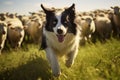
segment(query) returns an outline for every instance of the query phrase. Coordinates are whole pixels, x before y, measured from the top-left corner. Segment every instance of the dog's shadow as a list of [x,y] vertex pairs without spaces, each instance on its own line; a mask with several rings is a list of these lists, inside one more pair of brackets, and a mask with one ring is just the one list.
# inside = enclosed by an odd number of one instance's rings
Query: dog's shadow
[[50,70],[50,66],[49,66],[47,61],[42,59],[43,58],[38,58],[31,61],[28,61],[27,63],[20,66],[19,67],[8,70],[5,71],[0,73],[0,80],[48,80],[52,79],[51,71]]

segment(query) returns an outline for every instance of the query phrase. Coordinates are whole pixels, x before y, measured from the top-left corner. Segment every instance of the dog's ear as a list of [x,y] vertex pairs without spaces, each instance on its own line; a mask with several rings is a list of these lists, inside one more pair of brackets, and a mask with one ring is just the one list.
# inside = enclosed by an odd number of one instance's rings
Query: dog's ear
[[41,7],[46,14],[48,14],[54,12],[56,10],[54,8],[50,9],[43,6],[43,4],[41,4]]
[[69,16],[71,18],[70,21],[73,22],[75,18],[75,4],[73,3],[70,7],[66,8],[65,11]]
[[75,4],[73,2],[72,6],[69,7],[65,9],[67,12],[72,13],[70,12],[75,13]]
[[66,10],[70,11],[68,10],[72,11],[71,10],[74,11],[75,11],[75,4],[73,3],[70,7],[66,9]]

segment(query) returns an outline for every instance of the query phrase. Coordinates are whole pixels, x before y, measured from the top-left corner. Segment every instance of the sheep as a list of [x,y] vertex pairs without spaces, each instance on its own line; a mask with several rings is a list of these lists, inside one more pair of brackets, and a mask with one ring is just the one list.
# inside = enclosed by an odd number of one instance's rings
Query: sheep
[[77,18],[77,22],[81,27],[81,35],[80,36],[82,37],[80,42],[82,42],[79,44],[84,45],[85,44],[85,40],[86,41],[90,42],[91,34],[95,32],[95,24],[93,18],[90,16],[88,16],[84,15],[86,16],[81,16],[79,20]]
[[95,43],[96,42],[96,38],[97,38],[102,42],[106,41],[106,39],[110,39],[112,31],[112,26],[111,22],[109,18],[105,16],[101,16],[97,15],[94,19],[95,23],[95,27],[96,29],[92,36],[93,36],[92,40],[93,39],[92,41]]
[[110,8],[114,10],[113,19],[113,26],[115,27],[114,32],[115,33],[116,32],[115,36],[118,36],[120,39],[120,7],[117,6],[113,7]]
[[5,13],[0,13],[0,20],[3,21],[5,20]]
[[0,55],[2,50],[3,50],[7,36],[7,25],[4,21],[0,21]]
[[24,15],[21,15],[17,16],[21,21],[24,27],[25,27],[26,23],[29,22],[29,18],[31,17]]
[[37,44],[38,43],[41,41],[42,31],[42,23],[41,19],[38,14],[33,14],[30,18],[30,20],[24,25],[26,26],[25,29],[26,35],[28,35],[28,39],[30,42],[30,40],[35,43]]
[[13,17],[15,18],[7,18],[6,21],[8,25],[8,29],[7,27],[8,31],[8,35],[7,33],[8,37],[7,35],[8,41],[13,48],[17,48],[22,46],[21,45],[24,37],[25,32],[24,34],[24,26],[23,26],[21,21],[16,17],[17,18]]
[[18,26],[17,28],[17,26],[15,27],[8,26],[8,38],[9,42],[13,48],[20,47],[21,47],[21,43],[22,43],[24,36],[24,30]]

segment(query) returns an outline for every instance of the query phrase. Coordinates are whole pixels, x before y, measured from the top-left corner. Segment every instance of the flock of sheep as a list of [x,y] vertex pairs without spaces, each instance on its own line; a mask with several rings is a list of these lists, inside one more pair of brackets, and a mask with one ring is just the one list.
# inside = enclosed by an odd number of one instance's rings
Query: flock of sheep
[[82,34],[81,37],[82,37],[81,41],[81,45],[84,45],[86,41],[90,42],[91,40],[94,44],[95,43],[97,39],[101,41],[99,42],[105,42],[106,40],[111,38],[111,36],[115,38],[119,38],[120,36],[120,7],[118,6],[113,6],[115,7],[111,7],[111,9],[105,10],[96,10],[88,12],[77,13],[77,17],[75,22],[81,26],[81,30]]
[[42,25],[42,21],[43,21],[41,17],[43,15],[41,14],[33,13],[29,13],[32,15],[28,16],[24,15],[20,15],[8,13],[0,13],[0,53],[5,46],[6,48],[6,44],[8,44],[11,46],[9,47],[16,48],[21,47],[21,45],[23,42],[24,41],[31,41],[35,43],[39,43],[41,39]]
[[[43,11],[38,11],[40,12],[30,12],[30,14],[29,16],[25,15],[21,15],[10,13],[0,13],[0,54],[2,50],[5,46],[7,42],[12,48],[17,48],[22,46],[20,45],[24,42],[30,42],[30,41],[37,44],[41,42],[42,32],[42,27],[44,27],[45,23],[45,15]],[[80,25],[80,29],[82,34],[80,35],[81,37],[81,43],[79,44],[85,44],[86,41],[91,41],[95,43],[97,38],[99,40],[102,42],[106,41],[105,40],[110,38],[111,36],[120,38],[120,7],[116,6],[115,7],[111,7],[111,9],[107,10],[97,10],[86,12],[77,12],[76,14],[76,18],[75,23]],[[62,9],[57,9],[60,10]]]
[[89,12],[87,12],[79,13],[77,16],[76,22],[80,24],[81,28],[82,34],[81,44],[85,44],[85,41],[89,41],[88,42],[91,40],[94,44],[96,41],[96,39],[100,40],[100,42],[105,42],[106,40],[111,38],[111,36],[115,37],[116,38],[120,38],[120,7],[116,6],[115,7],[111,7],[111,9],[107,10],[97,10]]

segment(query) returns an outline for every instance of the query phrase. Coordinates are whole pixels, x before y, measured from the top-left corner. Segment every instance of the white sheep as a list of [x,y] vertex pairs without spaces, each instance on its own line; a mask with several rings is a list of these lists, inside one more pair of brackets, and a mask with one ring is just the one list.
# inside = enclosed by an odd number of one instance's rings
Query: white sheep
[[[80,36],[82,37],[80,42],[82,42],[79,44],[84,45],[85,44],[85,40],[86,41],[90,42],[91,34],[95,32],[95,24],[93,18],[90,16],[88,16],[84,15],[86,16],[77,17],[77,18],[76,22],[80,25],[81,29],[81,35]],[[78,20],[78,18],[79,18],[79,19]]]
[[26,26],[25,29],[26,35],[28,35],[29,42],[30,40],[33,41],[35,43],[40,43],[42,34],[42,21],[40,17],[38,16],[40,15],[35,14],[33,15],[32,15],[30,19],[25,25]]
[[93,34],[94,38],[94,43],[96,40],[97,37],[101,42],[105,41],[105,40],[110,38],[111,36],[112,30],[112,26],[111,22],[109,18],[105,16],[98,16],[100,15],[96,16],[95,20],[94,18],[96,30],[95,31],[94,36]]
[[7,25],[4,21],[0,21],[0,55],[1,53],[1,52],[4,47],[5,42],[7,37]]
[[25,32],[24,34],[24,26],[23,26],[21,21],[17,18],[7,18],[6,21],[8,25],[8,40],[10,44],[13,48],[20,47],[21,47],[21,46],[24,36]]

